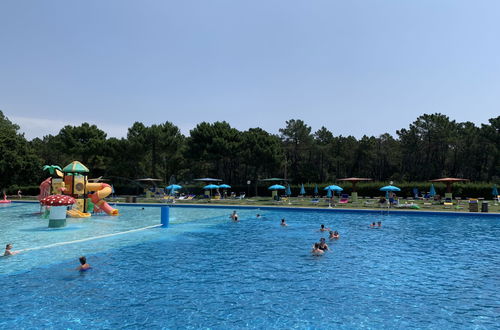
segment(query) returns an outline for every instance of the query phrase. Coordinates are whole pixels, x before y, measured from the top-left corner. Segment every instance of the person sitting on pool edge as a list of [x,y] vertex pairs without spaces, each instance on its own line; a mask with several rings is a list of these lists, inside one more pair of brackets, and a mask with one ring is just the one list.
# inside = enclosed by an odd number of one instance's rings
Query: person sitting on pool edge
[[329,234],[329,239],[338,239],[340,236],[338,232],[339,231],[330,231]]
[[13,246],[10,242],[9,244],[6,245],[5,251],[3,255],[4,256],[10,256],[20,253],[17,251],[13,251],[11,250]]
[[319,243],[315,243],[311,251],[312,254],[317,256],[320,255],[324,254],[324,251],[319,248]]
[[236,209],[230,216],[230,217],[234,222],[238,222],[239,221],[238,219],[238,215],[236,211]]
[[81,271],[85,271],[92,268],[91,267],[89,264],[88,264],[85,256],[81,256],[79,259],[81,265],[76,268],[77,270]]
[[325,226],[326,225],[322,224],[321,223],[320,232],[328,231],[331,229],[329,228],[325,228]]
[[284,217],[282,220],[281,218],[281,224],[279,225],[284,226],[288,226]]

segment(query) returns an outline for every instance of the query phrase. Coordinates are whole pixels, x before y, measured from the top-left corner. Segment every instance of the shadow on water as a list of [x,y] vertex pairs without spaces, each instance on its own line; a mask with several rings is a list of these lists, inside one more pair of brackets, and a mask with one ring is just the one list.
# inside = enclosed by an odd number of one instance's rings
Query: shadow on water
[[78,230],[84,228],[81,226],[69,226],[67,227],[59,228],[39,227],[23,229],[19,229],[19,231],[26,232],[38,232],[63,231],[71,231]]

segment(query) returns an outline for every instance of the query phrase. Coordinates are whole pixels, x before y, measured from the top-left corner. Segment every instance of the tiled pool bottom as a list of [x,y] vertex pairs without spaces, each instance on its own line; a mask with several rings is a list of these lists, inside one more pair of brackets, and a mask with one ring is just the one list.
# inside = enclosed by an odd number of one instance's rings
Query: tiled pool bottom
[[[472,328],[493,328],[498,326],[499,294],[499,227],[497,218],[455,217],[361,214],[348,214],[270,210],[241,210],[241,223],[230,223],[227,209],[175,209],[171,210],[173,219],[170,229],[156,228],[103,239],[34,251],[0,261],[4,286],[0,302],[9,308],[0,310],[0,327],[51,328],[180,328]],[[159,220],[159,208],[123,208],[119,225],[109,218],[95,218],[91,228],[68,230],[74,236],[63,239],[68,240],[89,234],[120,231],[156,224]],[[321,223],[340,231],[342,239],[330,243],[332,251],[321,257],[312,257],[309,252],[311,244],[326,235],[317,231]],[[10,231],[8,237],[1,233],[2,241],[13,237],[16,248],[26,248],[20,237],[28,238],[27,229],[43,227],[43,222],[31,227],[24,227]],[[86,254],[95,269],[83,274],[74,271],[79,254]],[[383,220],[382,229],[369,229],[368,223]],[[7,269],[14,265],[27,266],[13,273]],[[25,217],[37,209],[22,206]],[[289,227],[278,226],[281,217],[286,217]],[[0,220],[5,223],[4,210],[0,209]],[[265,214],[263,219],[254,218],[257,212]],[[55,239],[36,236],[40,240]]]

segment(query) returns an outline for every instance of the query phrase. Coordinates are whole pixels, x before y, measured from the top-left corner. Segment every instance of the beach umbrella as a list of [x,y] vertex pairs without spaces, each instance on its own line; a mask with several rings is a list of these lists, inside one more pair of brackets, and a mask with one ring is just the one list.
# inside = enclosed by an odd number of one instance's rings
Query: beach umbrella
[[219,188],[219,186],[214,184],[211,184],[204,186],[203,189],[207,189],[207,190],[211,189],[215,189]]
[[416,199],[419,195],[419,191],[418,188],[414,187],[412,191],[413,191],[413,195]]
[[496,197],[497,196],[499,195],[498,190],[496,185],[494,185],[492,191],[492,195]]
[[436,192],[433,184],[431,184],[429,194],[432,198],[433,197],[436,195]]
[[292,192],[291,194],[291,190],[290,185],[287,185],[285,193],[287,196],[291,196]]
[[401,189],[395,186],[389,185],[387,186],[383,186],[385,187],[380,188],[380,191],[391,191],[389,192],[399,191],[397,192],[401,191]]
[[317,193],[319,193],[317,184],[316,183],[314,190],[314,194],[315,196],[319,194]]
[[222,179],[210,178],[206,177],[208,178],[203,178],[195,179],[192,181],[196,181],[211,182],[216,182],[223,181]]
[[332,198],[332,190],[328,189],[327,194],[326,198],[327,197],[328,198]]
[[301,186],[300,193],[298,194],[302,195],[305,195],[306,193],[303,183]]
[[219,184],[219,188],[226,189],[231,188],[231,186],[226,184],[221,184],[220,186]]
[[169,194],[172,195],[175,193],[175,190],[183,188],[182,187],[182,186],[174,184],[172,184],[168,186],[165,189],[170,191]]
[[336,185],[331,185],[329,186],[324,188],[324,190],[335,191],[343,191],[343,188],[340,187]]
[[273,185],[269,187],[268,186],[268,190],[283,190],[287,188],[283,187],[285,186],[279,185],[275,184],[277,185]]

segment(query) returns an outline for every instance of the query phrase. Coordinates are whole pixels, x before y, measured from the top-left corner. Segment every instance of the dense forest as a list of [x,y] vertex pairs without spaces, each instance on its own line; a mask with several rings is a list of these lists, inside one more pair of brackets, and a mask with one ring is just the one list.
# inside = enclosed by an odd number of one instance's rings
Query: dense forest
[[200,123],[185,137],[172,122],[147,126],[137,121],[128,130],[126,138],[108,138],[106,133],[94,125],[84,123],[79,126],[65,126],[58,133],[29,141],[19,131],[19,126],[11,122],[0,110],[0,188],[27,185],[36,185],[47,175],[41,171],[44,164],[65,165],[74,160],[79,160],[90,168],[94,177],[99,176],[125,180],[148,177],[161,179],[168,184],[174,176],[179,183],[189,182],[193,179],[206,176],[221,178],[228,184],[245,185],[248,179],[254,182],[259,179],[278,176],[288,178],[293,183],[332,183],[338,178],[354,176],[372,178],[379,181],[389,180],[400,181],[422,181],[446,176],[467,178],[473,181],[498,182],[500,174],[500,115],[479,127],[470,122],[459,123],[442,114],[423,114],[406,128],[398,129],[396,137],[386,133],[379,136],[364,136],[359,139],[352,136],[337,136],[324,126],[315,132],[302,120],[292,119],[285,122],[278,135],[269,133],[260,128],[251,128],[245,131],[239,131],[226,122]]

